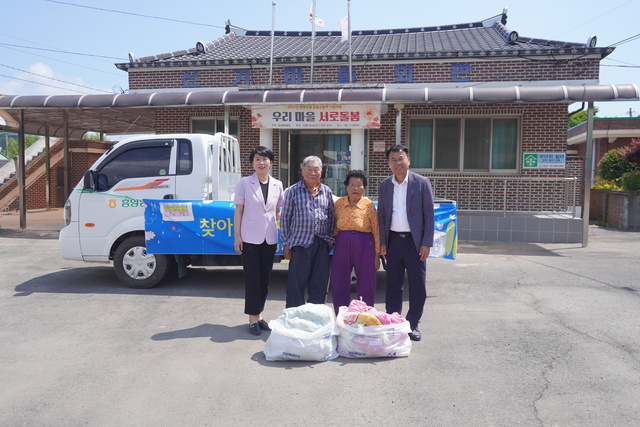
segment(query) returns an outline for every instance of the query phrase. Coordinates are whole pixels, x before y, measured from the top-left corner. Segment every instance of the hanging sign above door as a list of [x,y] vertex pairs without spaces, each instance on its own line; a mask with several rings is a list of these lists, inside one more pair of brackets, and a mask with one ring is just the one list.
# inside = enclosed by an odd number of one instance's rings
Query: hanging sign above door
[[301,105],[294,104],[278,106],[252,106],[252,128],[317,129],[351,129],[358,128],[363,129],[380,127],[380,105],[370,104],[362,105],[340,104],[317,104]]

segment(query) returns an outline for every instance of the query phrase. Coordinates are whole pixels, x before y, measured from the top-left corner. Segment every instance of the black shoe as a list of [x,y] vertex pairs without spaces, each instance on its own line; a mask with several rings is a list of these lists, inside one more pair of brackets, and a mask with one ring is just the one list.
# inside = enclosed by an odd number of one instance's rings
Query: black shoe
[[411,332],[409,332],[409,336],[410,340],[415,341],[420,341],[421,339],[421,334],[417,327],[411,330]]
[[249,331],[254,335],[259,335],[261,334],[261,330],[260,326],[258,322],[254,323],[249,326]]
[[266,321],[262,319],[258,321],[259,328],[264,331],[271,331],[271,329],[268,325]]

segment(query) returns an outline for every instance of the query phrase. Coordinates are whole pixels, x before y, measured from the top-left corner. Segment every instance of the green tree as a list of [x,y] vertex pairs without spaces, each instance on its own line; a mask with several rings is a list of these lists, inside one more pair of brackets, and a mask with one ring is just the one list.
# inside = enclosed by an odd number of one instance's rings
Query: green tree
[[[84,134],[82,138],[84,140],[89,140],[100,141],[100,134],[98,133],[92,132],[88,132]],[[107,138],[103,138],[102,141],[111,141]]]
[[[12,159],[18,156],[18,143],[17,139],[13,138],[9,138],[8,143],[7,156]],[[36,142],[42,138],[40,136],[32,135],[25,135],[25,149],[32,145]]]
[[635,164],[628,161],[623,158],[624,150],[621,148],[611,150],[604,155],[598,164],[599,176],[603,179],[618,184],[624,174],[640,170],[640,165]]
[[[569,115],[568,122],[568,128],[571,128],[582,123],[587,121],[588,117],[588,110],[584,110],[577,113],[570,116]],[[596,117],[598,112],[598,108],[594,106],[594,117]]]

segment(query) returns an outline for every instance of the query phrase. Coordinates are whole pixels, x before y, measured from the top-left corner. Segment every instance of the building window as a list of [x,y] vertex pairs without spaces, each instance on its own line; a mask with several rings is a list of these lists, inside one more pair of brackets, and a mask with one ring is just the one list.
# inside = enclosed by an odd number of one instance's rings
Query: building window
[[443,118],[441,119],[414,119],[410,120],[409,139],[412,167],[419,169],[428,169],[436,171],[470,172],[513,171],[517,170],[518,146],[518,118]]
[[[225,128],[224,123],[224,119],[220,118],[191,118],[191,132],[194,133],[214,134],[218,132],[224,132]],[[237,119],[230,119],[229,124],[229,134],[238,139],[239,120]]]

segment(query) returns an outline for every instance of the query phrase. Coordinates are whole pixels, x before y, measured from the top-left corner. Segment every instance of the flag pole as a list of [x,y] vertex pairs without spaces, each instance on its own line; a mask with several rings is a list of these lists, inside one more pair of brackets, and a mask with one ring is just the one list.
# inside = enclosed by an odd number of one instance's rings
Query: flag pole
[[274,48],[275,25],[275,19],[276,1],[272,1],[272,20],[271,43],[270,60],[269,81],[269,85],[273,85],[273,70]]
[[315,28],[316,6],[316,0],[313,0],[312,5],[312,12],[311,21],[312,25],[311,48],[310,71],[310,84],[313,84],[314,58],[315,54],[314,50],[315,32]]
[[351,0],[347,0],[348,6],[348,50],[349,66],[349,82],[353,84],[352,67],[352,56],[351,35],[352,30],[351,27],[350,2]]

